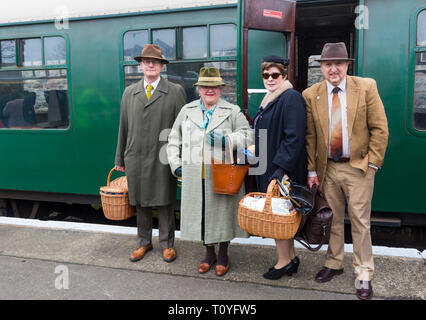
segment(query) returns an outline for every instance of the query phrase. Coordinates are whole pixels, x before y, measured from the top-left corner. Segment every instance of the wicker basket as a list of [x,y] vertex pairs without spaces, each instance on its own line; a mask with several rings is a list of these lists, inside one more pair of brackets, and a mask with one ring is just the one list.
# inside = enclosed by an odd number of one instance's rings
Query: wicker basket
[[[271,201],[272,197],[288,199],[285,197],[281,197],[278,186],[274,178],[271,182],[268,187],[267,193],[253,192],[248,194],[240,201],[238,211],[238,223],[242,229],[252,235],[276,239],[292,239],[297,231],[301,221],[301,214],[296,211],[288,215],[273,214],[271,206]],[[244,198],[249,196],[261,196],[266,197],[265,204],[263,211],[259,211],[248,208],[242,205]]]
[[107,180],[107,186],[101,187],[100,190],[101,199],[103,211],[106,218],[112,220],[124,220],[134,216],[135,212],[135,207],[130,206],[129,202],[128,193],[127,178],[124,176],[116,179],[110,182],[111,174],[115,169],[113,168],[109,173]]

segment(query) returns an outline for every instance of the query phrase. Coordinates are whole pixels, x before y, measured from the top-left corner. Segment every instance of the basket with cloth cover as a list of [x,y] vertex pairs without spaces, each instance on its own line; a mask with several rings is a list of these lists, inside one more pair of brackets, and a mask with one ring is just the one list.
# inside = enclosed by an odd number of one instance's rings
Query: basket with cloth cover
[[[249,193],[240,201],[238,211],[238,222],[241,228],[242,229],[252,235],[276,239],[292,239],[295,235],[299,227],[302,215],[293,208],[291,213],[283,215],[274,213],[271,204],[272,198],[289,199],[289,197],[282,197],[275,179],[273,179],[269,185],[266,193],[256,192]],[[244,201],[246,197],[265,197],[265,204],[263,210],[261,211],[249,208],[243,205]]]
[[135,207],[130,205],[129,201],[128,192],[128,187],[127,180],[126,176],[120,177],[110,182],[111,176],[115,168],[110,170],[107,180],[107,186],[100,187],[100,192],[103,212],[106,218],[112,220],[124,220],[134,216],[135,212]]

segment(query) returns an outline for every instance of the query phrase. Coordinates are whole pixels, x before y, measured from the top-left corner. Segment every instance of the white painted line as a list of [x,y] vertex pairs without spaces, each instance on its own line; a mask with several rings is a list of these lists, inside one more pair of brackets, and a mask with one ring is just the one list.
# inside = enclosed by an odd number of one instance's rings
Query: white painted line
[[[93,232],[98,232],[119,234],[137,236],[137,227],[129,227],[109,225],[85,223],[49,220],[45,221],[34,219],[27,219],[7,217],[0,217],[0,224],[51,229],[62,230],[69,230]],[[378,255],[425,259],[426,259],[426,250],[422,252],[416,249],[406,248],[399,248],[379,246],[373,246],[373,254]],[[275,241],[272,239],[253,236],[249,238],[235,238],[230,242],[235,243],[253,245],[258,245],[275,246]],[[345,244],[344,247],[346,253],[353,253],[353,244]],[[304,249],[302,245],[295,240],[295,248]],[[175,238],[180,239],[180,231],[175,231]],[[158,229],[153,229],[153,236],[158,236]],[[329,246],[325,245],[319,251],[326,251]]]
[[260,94],[269,92],[267,90],[267,89],[247,89],[247,92],[250,94]]

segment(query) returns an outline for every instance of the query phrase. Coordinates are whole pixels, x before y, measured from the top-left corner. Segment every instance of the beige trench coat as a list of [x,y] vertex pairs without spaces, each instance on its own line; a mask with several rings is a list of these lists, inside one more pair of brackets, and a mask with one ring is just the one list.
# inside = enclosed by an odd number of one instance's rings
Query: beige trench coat
[[212,175],[210,161],[212,154],[219,160],[223,155],[221,147],[212,148],[205,138],[206,134],[212,131],[220,132],[229,136],[234,150],[253,144],[253,134],[248,122],[239,107],[220,99],[212,116],[206,130],[200,128],[203,118],[203,114],[199,104],[199,99],[184,106],[178,116],[174,124],[168,140],[167,153],[173,175],[178,167],[182,167],[181,223],[181,239],[196,241],[201,240],[202,202],[202,161],[205,160],[205,235],[204,242],[208,244],[229,241],[236,237],[249,237],[239,226],[237,217],[239,201],[245,196],[244,183],[236,196],[218,194],[213,191]]

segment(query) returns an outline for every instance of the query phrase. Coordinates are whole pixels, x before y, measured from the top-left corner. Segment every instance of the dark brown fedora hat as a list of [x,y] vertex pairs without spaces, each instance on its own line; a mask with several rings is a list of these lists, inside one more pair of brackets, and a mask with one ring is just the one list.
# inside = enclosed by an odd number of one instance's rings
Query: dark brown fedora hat
[[142,58],[148,58],[160,60],[161,62],[165,64],[169,63],[169,61],[163,57],[161,49],[158,45],[152,44],[146,44],[142,50],[141,56],[137,56],[133,58],[138,62],[142,62]]
[[354,61],[354,59],[348,57],[346,46],[344,42],[340,42],[336,43],[327,43],[324,45],[320,59],[315,60],[318,61],[330,61],[334,60],[339,61]]

